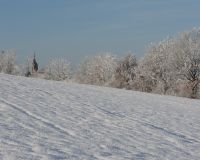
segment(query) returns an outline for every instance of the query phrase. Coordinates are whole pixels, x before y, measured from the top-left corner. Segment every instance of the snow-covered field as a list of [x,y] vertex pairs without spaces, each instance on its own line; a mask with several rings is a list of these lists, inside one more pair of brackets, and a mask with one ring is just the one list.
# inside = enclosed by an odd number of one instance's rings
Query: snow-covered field
[[0,74],[0,159],[52,159],[91,160],[100,159],[105,160],[134,159],[155,159],[162,160],[167,159],[172,160],[177,159],[200,160],[200,101],[182,98],[172,97],[108,88],[68,83],[55,82],[43,80],[12,76]]

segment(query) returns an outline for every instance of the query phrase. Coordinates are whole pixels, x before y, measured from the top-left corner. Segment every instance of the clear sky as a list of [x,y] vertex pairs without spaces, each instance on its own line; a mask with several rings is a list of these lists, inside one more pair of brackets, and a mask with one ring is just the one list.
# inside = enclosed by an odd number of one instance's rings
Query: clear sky
[[147,46],[152,42],[157,42],[169,36],[174,36],[183,31],[191,29],[194,27],[200,27],[200,0],[0,0],[0,49],[15,49],[19,62],[23,62],[28,56],[32,56],[35,50],[40,64],[45,64],[49,58],[58,57],[65,57],[74,63],[78,63],[86,56],[92,55],[101,52],[112,52],[120,56],[125,53],[131,50],[139,57],[143,55]]

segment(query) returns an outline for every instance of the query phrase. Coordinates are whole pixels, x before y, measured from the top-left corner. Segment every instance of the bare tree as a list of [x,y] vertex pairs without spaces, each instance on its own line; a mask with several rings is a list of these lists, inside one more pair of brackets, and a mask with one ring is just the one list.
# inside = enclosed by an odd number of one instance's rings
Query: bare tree
[[50,60],[50,61],[45,68],[45,78],[48,79],[59,81],[67,80],[70,79],[71,73],[70,68],[70,64],[67,60],[63,59],[54,59]]
[[6,73],[9,74],[15,74],[16,65],[15,63],[16,59],[16,55],[14,51],[10,50],[8,51],[2,51],[0,54],[0,72]]

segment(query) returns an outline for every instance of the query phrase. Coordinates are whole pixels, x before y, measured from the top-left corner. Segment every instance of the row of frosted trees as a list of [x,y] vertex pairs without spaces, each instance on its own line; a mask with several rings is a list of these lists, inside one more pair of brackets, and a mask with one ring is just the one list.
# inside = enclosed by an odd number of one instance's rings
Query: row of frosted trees
[[148,47],[146,55],[142,59],[138,61],[134,55],[130,53],[121,59],[117,59],[114,55],[106,53],[102,55],[98,55],[88,59],[80,65],[79,69],[76,74],[75,80],[81,83],[100,85],[110,86],[118,88],[123,88],[141,91],[146,92],[150,92],[162,94],[181,96],[193,98],[200,98],[200,85],[199,87],[200,79],[200,28],[191,31],[182,33],[181,35],[176,38],[169,38],[160,42],[156,44],[153,44]]
[[[47,79],[63,81],[71,80],[80,83],[113,87],[118,88],[122,88],[147,92],[188,97],[193,98],[200,98],[200,88],[199,84],[200,80],[200,29],[194,29],[188,32],[185,32],[176,38],[169,38],[156,44],[151,44],[148,48],[144,57],[138,61],[133,53],[128,53],[122,58],[118,58],[114,55],[110,53],[105,53],[86,58],[73,72],[68,61],[64,59],[53,59],[48,63],[43,72],[43,78]],[[2,64],[7,62],[1,58],[6,55],[5,53],[1,54],[0,71],[5,70],[12,74],[12,63]],[[6,66],[8,67],[1,67]]]

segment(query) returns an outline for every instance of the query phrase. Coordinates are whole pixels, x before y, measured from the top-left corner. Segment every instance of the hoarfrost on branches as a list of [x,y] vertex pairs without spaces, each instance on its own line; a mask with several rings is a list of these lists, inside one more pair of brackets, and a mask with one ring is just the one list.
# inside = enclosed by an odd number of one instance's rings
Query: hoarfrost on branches
[[70,69],[70,64],[67,60],[63,59],[61,59],[57,58],[59,59],[54,59],[50,60],[50,61],[45,68],[45,78],[47,79],[59,81],[66,80],[70,79],[71,74]]
[[200,29],[193,29],[192,31],[183,33],[177,38],[169,39],[162,41],[159,43],[150,47],[145,57],[141,60],[136,73],[137,77],[135,87],[139,90],[150,92],[155,92],[163,94],[167,94],[183,96],[194,98],[198,97],[199,84],[200,74]]
[[15,74],[17,67],[15,63],[16,59],[16,55],[14,51],[10,50],[6,51],[2,51],[0,54],[0,72],[8,74]]
[[121,60],[119,62],[115,70],[111,84],[113,87],[122,88],[130,89],[131,88],[131,84],[134,79],[136,75],[135,74],[135,69],[137,66],[137,60],[135,56],[132,54],[130,53]]
[[114,72],[116,65],[116,61],[115,56],[114,56],[110,53],[103,53],[105,54],[100,54],[90,58],[87,58],[80,66],[76,74],[75,79],[80,83],[91,84],[102,85],[106,85],[106,83],[108,83],[112,76]]

